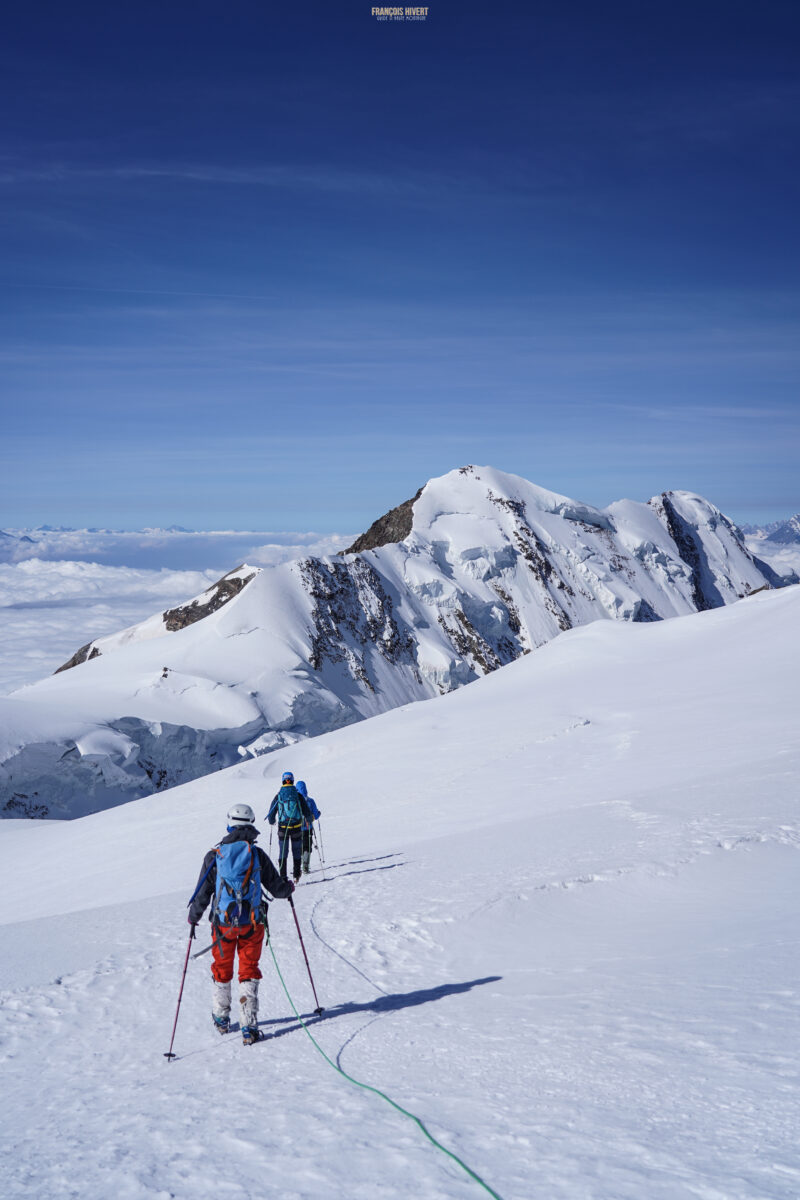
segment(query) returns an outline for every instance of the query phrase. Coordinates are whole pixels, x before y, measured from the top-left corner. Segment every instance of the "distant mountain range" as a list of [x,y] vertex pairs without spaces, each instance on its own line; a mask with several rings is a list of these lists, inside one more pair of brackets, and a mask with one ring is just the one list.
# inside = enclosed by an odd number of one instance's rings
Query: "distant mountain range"
[[431,481],[336,556],[306,557],[264,569],[242,564],[192,601],[80,648],[55,676],[0,699],[0,811],[7,816],[76,816],[198,777],[258,753],[459,687],[540,647],[564,630],[600,619],[647,622],[723,606],[764,588],[780,586],[786,581],[748,548],[740,531],[711,503],[689,492],[666,492],[645,503],[621,501],[599,510],[490,468],[468,466]]
[[748,525],[741,525],[741,531],[748,537],[766,540],[776,544],[800,544],[800,512],[787,519],[774,522],[764,526]]
[[747,547],[762,561],[767,563],[787,584],[800,582],[800,513],[790,518],[764,526],[742,526]]

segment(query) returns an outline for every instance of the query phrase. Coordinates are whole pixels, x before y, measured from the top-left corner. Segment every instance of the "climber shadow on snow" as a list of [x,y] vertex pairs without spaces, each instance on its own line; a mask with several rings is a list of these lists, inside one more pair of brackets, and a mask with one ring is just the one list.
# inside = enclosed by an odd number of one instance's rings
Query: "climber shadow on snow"
[[327,880],[322,876],[316,879],[304,879],[303,884],[303,888],[328,881],[366,873],[391,870],[406,865],[403,861],[400,863],[393,863],[380,866],[366,867],[358,870],[342,871],[334,875],[330,875]]
[[329,863],[325,863],[326,869],[332,870],[350,866],[359,866],[368,863],[378,863],[393,858],[399,857],[399,852],[373,856],[363,856],[333,864]]
[[[324,1009],[320,1014],[312,1013],[302,1015],[303,1026],[294,1016],[258,1021],[265,1042],[299,1031],[336,1018],[360,1014],[372,1014],[372,1019],[366,1025],[392,1012],[397,1012],[468,992],[475,987],[501,981],[503,976],[491,976],[456,984],[446,984],[406,993],[384,994],[373,1001],[362,1003],[349,1002]],[[208,1047],[179,1054],[177,1059],[185,1059],[210,1052]],[[337,1055],[337,1062],[344,1048],[367,1026],[363,1026],[345,1040]],[[241,1029],[238,1023],[232,1022],[230,1028],[231,1035]]]
[[[443,984],[435,987],[415,990],[411,992],[383,995],[372,1001],[361,1003],[349,1002],[326,1008],[319,1014],[313,1013],[303,1017],[303,1023],[309,1027],[341,1017],[359,1014],[374,1014],[381,1015],[419,1006],[468,992],[471,988],[501,981],[502,976],[490,976],[455,984]],[[271,1039],[298,1031],[303,1027],[294,1017],[268,1019],[258,1023]]]

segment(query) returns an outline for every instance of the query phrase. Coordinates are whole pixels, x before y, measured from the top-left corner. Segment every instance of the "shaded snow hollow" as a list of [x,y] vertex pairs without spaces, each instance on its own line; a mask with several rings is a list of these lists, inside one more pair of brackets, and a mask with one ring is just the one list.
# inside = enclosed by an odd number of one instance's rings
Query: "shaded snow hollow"
[[0,700],[0,810],[4,815],[75,816],[135,798],[229,765],[241,754],[257,754],[415,701],[446,693],[520,658],[568,629],[600,619],[649,622],[724,605],[775,582],[776,577],[746,549],[736,528],[712,504],[687,492],[669,492],[645,504],[624,500],[601,511],[487,467],[466,467],[429,482],[415,497],[383,517],[342,556],[308,557],[261,571],[244,564],[187,604],[84,646],[61,673]]

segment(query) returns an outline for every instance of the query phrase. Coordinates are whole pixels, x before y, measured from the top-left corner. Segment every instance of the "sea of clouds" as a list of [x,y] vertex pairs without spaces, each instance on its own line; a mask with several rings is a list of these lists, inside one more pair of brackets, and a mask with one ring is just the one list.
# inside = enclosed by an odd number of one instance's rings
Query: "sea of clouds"
[[189,600],[243,561],[266,567],[307,555],[334,553],[352,542],[353,536],[263,532],[158,530],[128,531],[60,530],[5,530],[0,538],[0,694],[7,694],[56,670],[85,643],[138,622],[155,613]]

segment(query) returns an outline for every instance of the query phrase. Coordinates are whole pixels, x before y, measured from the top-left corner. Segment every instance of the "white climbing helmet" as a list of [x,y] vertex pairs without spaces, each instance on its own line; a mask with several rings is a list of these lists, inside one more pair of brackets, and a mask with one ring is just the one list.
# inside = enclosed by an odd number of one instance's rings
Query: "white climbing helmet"
[[228,811],[227,816],[229,824],[236,825],[254,824],[255,820],[255,814],[253,810],[249,805],[243,804],[236,804]]

